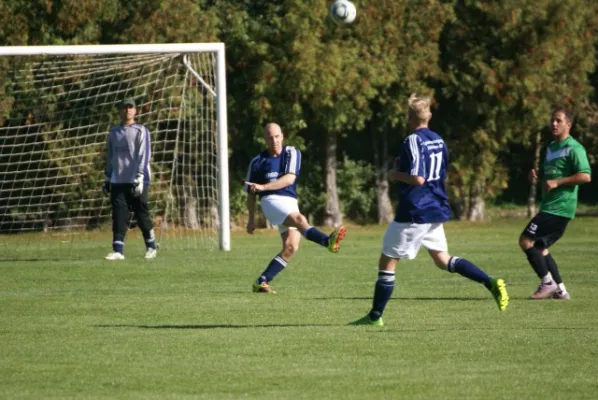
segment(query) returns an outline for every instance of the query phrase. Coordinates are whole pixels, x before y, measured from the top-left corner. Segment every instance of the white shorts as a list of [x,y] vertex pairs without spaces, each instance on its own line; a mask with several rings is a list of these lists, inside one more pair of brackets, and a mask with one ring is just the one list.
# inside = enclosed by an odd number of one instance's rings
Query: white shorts
[[[272,195],[264,196],[260,201],[265,216],[272,225],[276,225],[281,233],[286,232],[289,228],[284,226],[283,224],[288,215],[293,212],[299,212],[298,203],[297,199],[288,196]],[[294,227],[289,229],[295,229]]]
[[382,253],[386,256],[391,258],[410,259],[415,259],[422,245],[429,250],[448,252],[448,247],[442,223],[430,223],[424,224],[404,223],[400,223],[393,221],[389,225],[386,231],[383,241]]

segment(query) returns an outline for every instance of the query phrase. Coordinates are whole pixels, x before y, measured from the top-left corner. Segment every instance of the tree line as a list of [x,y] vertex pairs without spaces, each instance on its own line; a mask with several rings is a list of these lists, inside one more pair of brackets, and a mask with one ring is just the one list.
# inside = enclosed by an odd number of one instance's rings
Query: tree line
[[[381,0],[374,2],[354,0],[359,13],[353,25],[337,26],[327,16],[331,0],[229,0],[6,0],[0,4],[0,43],[11,46],[22,45],[224,42],[226,46],[228,101],[230,191],[233,216],[242,219],[245,198],[241,186],[250,159],[264,148],[263,125],[274,120],[282,126],[287,143],[296,146],[304,153],[299,192],[302,209],[315,222],[330,226],[339,225],[344,217],[361,223],[385,222],[392,218],[394,193],[385,176],[400,142],[408,133],[406,126],[406,100],[412,91],[431,95],[435,101],[431,126],[445,138],[452,153],[448,186],[456,218],[483,219],[487,203],[510,202],[532,205],[538,193],[527,180],[527,171],[540,160],[541,150],[550,138],[548,127],[551,109],[557,104],[571,108],[577,117],[573,135],[586,146],[592,167],[596,170],[598,149],[598,64],[597,51],[598,3],[591,0],[507,0],[487,2],[468,0]],[[598,202],[597,180],[580,190],[582,201]],[[7,81],[8,61],[0,59],[0,80]],[[0,116],[9,109],[0,84]]]

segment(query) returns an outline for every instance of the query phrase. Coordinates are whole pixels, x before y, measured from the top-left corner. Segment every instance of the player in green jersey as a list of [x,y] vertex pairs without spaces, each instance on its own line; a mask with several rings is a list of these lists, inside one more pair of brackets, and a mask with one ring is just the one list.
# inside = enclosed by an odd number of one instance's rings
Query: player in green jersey
[[591,182],[591,170],[585,149],[580,143],[570,136],[570,132],[573,121],[572,115],[565,108],[557,108],[552,112],[551,127],[553,140],[548,146],[544,160],[543,167],[539,174],[534,168],[530,172],[530,179],[540,178],[542,185],[542,200],[539,212],[528,224],[519,238],[519,245],[526,255],[529,262],[541,281],[536,291],[531,295],[530,299],[544,299],[551,298],[569,300],[570,296],[565,287],[557,266],[548,249],[553,244],[564,234],[568,222],[574,218],[577,206],[578,185]]

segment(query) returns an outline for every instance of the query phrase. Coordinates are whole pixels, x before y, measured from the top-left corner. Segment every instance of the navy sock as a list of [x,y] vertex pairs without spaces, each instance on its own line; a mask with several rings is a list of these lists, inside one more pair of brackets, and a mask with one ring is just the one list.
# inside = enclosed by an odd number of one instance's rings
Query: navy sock
[[462,258],[456,257],[451,257],[450,261],[449,259],[448,271],[453,273],[457,273],[467,278],[476,282],[484,284],[485,287],[489,289],[491,288],[490,277],[482,270],[474,264],[467,260]]
[[267,267],[261,275],[257,280],[257,283],[269,282],[273,280],[287,265],[287,261],[285,261],[279,254],[273,258]]
[[395,271],[389,271],[379,270],[378,275],[378,279],[375,285],[375,288],[372,309],[369,314],[370,319],[376,321],[381,317],[387,304],[391,297],[395,286]]
[[309,240],[325,247],[327,247],[329,243],[329,236],[322,232],[312,226],[310,226],[304,231],[303,235]]
[[115,240],[113,242],[112,248],[113,246],[113,251],[116,252],[123,254],[124,248],[124,243],[123,241]]

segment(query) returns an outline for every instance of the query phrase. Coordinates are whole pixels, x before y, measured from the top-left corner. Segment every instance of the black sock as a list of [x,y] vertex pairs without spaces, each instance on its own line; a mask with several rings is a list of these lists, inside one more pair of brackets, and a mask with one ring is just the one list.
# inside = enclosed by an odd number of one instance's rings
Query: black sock
[[545,259],[540,250],[534,247],[532,247],[524,251],[530,264],[536,273],[539,278],[541,279],[547,275],[548,270]]
[[560,284],[564,282],[561,278],[557,265],[555,261],[552,257],[550,253],[545,256],[544,257],[545,263],[549,272],[550,272],[554,280],[557,284]]

